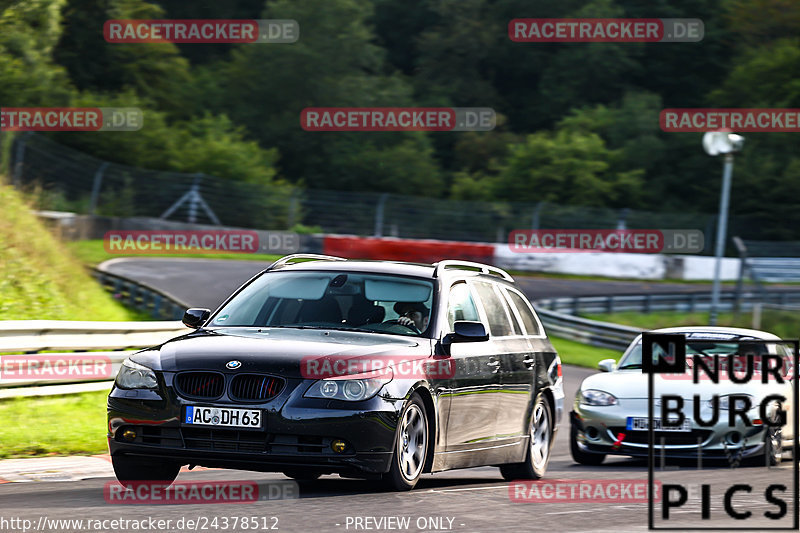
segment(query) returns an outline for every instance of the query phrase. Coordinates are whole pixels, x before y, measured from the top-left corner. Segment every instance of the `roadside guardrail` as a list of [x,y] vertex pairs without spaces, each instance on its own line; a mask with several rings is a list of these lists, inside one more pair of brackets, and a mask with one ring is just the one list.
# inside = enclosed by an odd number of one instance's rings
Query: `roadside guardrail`
[[96,268],[92,270],[92,274],[99,283],[116,298],[130,307],[147,313],[155,319],[165,319],[180,320],[185,310],[190,306],[171,295],[144,283]]
[[[546,329],[551,335],[594,346],[622,350],[644,329],[583,318],[578,314],[594,314],[630,311],[645,313],[656,311],[699,312],[709,311],[711,303],[711,295],[707,292],[685,292],[679,293],[562,297],[536,300],[534,305]],[[759,304],[771,304],[783,306],[800,304],[800,288],[796,290],[753,292],[743,292],[737,303],[737,294],[732,291],[720,293],[720,309],[725,310],[735,309],[738,303],[739,310],[749,310]]]
[[[105,322],[38,320],[0,321],[0,388],[31,386],[62,385],[70,383],[81,383],[113,379],[124,359],[138,349],[160,344],[174,337],[192,331],[177,321],[129,322]],[[48,379],[41,370],[57,363],[65,370],[67,364],[62,361],[75,365],[93,364],[98,361],[110,363],[111,368],[102,375],[93,375],[88,379],[62,369],[58,379]],[[4,359],[19,361],[24,356],[24,370],[18,363],[13,366],[4,363]],[[25,375],[21,378],[5,378],[10,374],[14,376]],[[23,354],[20,356],[13,356],[9,354]]]

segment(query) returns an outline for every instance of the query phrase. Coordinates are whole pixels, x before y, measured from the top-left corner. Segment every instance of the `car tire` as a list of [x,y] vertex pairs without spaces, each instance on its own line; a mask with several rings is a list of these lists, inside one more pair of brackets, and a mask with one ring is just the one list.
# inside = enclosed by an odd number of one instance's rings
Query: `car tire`
[[[782,460],[783,444],[783,434],[781,426],[767,426],[764,437],[764,452],[757,457],[753,458],[747,462],[755,466],[776,466],[780,464]],[[781,410],[776,410],[771,418],[771,422],[777,423],[780,419]]]
[[577,428],[574,424],[571,425],[570,438],[570,449],[573,460],[581,465],[596,466],[602,464],[606,458],[606,454],[590,453],[581,450],[578,444],[578,432]]
[[176,479],[180,471],[181,465],[177,463],[123,455],[115,455],[111,457],[114,471],[117,479],[123,486],[128,487],[137,483],[146,481],[160,483],[168,486]]
[[429,425],[425,407],[420,397],[415,393],[409,399],[404,406],[396,432],[391,463],[389,471],[381,477],[383,484],[388,490],[399,491],[404,491],[413,489],[422,474],[427,459],[429,442]]
[[539,393],[533,406],[529,428],[529,444],[526,451],[526,457],[524,462],[501,465],[500,470],[502,477],[507,480],[528,479],[541,479],[545,474],[550,459],[553,442],[553,421],[552,410],[548,401],[543,395]]

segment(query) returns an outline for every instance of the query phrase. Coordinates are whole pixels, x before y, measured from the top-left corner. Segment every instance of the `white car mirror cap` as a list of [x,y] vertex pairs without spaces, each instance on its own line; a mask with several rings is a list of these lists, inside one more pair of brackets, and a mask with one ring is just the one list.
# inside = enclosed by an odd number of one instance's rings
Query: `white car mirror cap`
[[616,363],[615,359],[603,359],[598,364],[598,369],[602,372],[610,372],[614,371],[616,367]]

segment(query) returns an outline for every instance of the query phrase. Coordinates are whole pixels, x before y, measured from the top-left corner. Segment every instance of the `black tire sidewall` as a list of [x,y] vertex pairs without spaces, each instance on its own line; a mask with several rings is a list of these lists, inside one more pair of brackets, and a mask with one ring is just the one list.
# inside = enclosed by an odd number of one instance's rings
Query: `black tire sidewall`
[[392,490],[410,490],[414,488],[425,469],[424,465],[417,477],[412,481],[407,480],[401,471],[399,450],[400,438],[402,431],[402,422],[405,415],[412,404],[416,405],[421,409],[425,424],[426,438],[424,454],[423,465],[428,461],[428,451],[430,447],[430,425],[427,411],[424,404],[418,394],[412,394],[406,403],[399,417],[393,445],[393,450],[390,468],[388,473],[384,475],[384,481],[388,488]]

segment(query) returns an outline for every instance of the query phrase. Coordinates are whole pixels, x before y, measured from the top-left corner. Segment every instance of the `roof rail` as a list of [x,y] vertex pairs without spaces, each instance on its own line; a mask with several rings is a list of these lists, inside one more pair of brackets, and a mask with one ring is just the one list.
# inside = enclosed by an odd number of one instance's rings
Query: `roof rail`
[[475,262],[456,260],[444,260],[434,264],[436,266],[433,277],[437,277],[440,271],[443,271],[449,267],[458,268],[462,268],[477,269],[480,273],[499,276],[507,281],[514,282],[514,279],[504,270],[493,266]]
[[291,262],[299,259],[303,259],[327,261],[346,261],[347,259],[339,257],[319,254],[291,254],[277,260],[264,270],[268,271],[291,264]]

